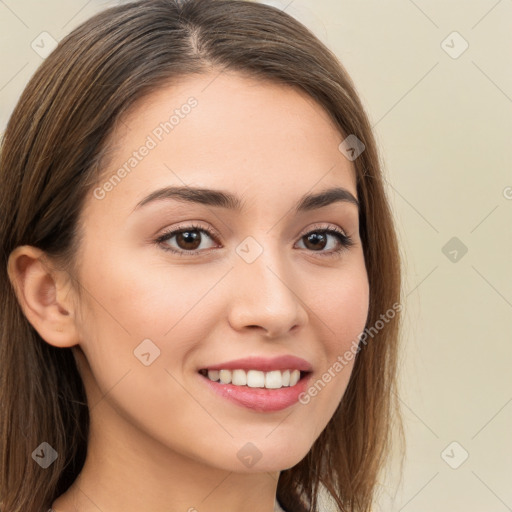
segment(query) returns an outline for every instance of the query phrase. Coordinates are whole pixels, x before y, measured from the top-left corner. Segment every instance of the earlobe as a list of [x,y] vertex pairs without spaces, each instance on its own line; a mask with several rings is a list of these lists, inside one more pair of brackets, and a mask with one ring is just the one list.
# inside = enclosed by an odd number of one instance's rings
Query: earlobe
[[70,281],[65,271],[58,271],[49,265],[43,251],[37,248],[25,245],[17,247],[9,256],[8,265],[8,275],[16,294],[19,304],[28,320],[44,340],[50,344],[59,347],[68,347],[78,344],[78,339],[76,327],[74,320],[73,305],[69,299]]

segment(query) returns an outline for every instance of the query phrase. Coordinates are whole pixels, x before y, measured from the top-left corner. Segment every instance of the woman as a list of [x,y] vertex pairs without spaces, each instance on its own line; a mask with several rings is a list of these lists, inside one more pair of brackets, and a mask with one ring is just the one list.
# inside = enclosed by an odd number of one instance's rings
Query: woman
[[7,126],[0,159],[2,261],[0,362],[1,366],[1,511],[161,511],[317,511],[319,491],[327,492],[339,511],[370,511],[390,444],[392,419],[400,420],[394,396],[400,309],[400,262],[395,233],[369,123],[349,77],[332,53],[295,19],[272,7],[236,0],[145,0],[110,8],[88,20],[63,39],[29,82]]

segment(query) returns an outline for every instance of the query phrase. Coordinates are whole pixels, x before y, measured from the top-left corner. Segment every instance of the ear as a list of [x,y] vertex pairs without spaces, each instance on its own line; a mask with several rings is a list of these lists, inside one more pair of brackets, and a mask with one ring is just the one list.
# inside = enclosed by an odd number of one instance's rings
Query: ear
[[75,313],[72,301],[72,289],[70,275],[65,271],[60,271],[52,267],[44,252],[32,246],[19,246],[10,254],[7,268],[9,277],[21,307],[28,320],[46,342],[57,347],[70,347],[77,344],[79,340],[78,333],[75,323]]

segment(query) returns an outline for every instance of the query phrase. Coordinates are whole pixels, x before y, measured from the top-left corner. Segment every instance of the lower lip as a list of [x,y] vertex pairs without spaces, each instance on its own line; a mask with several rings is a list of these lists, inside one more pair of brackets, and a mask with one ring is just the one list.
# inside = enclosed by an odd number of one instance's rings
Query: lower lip
[[266,412],[279,411],[291,406],[298,402],[300,395],[307,389],[308,383],[311,377],[311,373],[308,373],[293,386],[285,387],[277,389],[257,388],[252,388],[245,386],[237,386],[230,384],[223,384],[212,381],[207,377],[199,373],[199,375],[211,390],[223,397],[237,404],[258,412]]

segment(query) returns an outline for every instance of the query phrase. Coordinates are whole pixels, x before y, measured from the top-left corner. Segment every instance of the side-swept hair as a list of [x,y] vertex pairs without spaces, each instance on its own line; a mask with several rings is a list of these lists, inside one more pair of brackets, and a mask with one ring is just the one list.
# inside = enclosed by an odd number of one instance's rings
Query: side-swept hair
[[[214,70],[231,70],[302,89],[325,109],[340,130],[340,141],[353,134],[365,144],[365,149],[354,161],[360,210],[360,231],[370,288],[370,301],[367,326],[373,326],[393,304],[400,304],[401,272],[397,238],[384,186],[377,148],[367,116],[348,75],[333,53],[299,22],[281,10],[262,4],[237,0],[142,0],[106,9],[73,30],[44,61],[25,88],[11,116],[2,142],[0,158],[0,492],[1,512],[41,512],[67,490],[82,469],[87,449],[89,418],[84,388],[71,350],[53,347],[42,339],[23,314],[7,274],[8,256],[17,246],[27,244],[40,248],[71,271],[80,241],[79,218],[86,197],[99,178],[101,157],[116,120],[139,100],[178,78]],[[328,424],[301,462],[279,474],[277,498],[288,511],[318,511],[317,491],[323,486],[342,512],[364,512],[370,510],[381,470],[389,454],[392,430],[398,427],[403,435],[396,393],[396,379],[400,317],[398,313],[358,352],[346,392]],[[30,456],[43,439],[59,453],[59,458],[43,471]]]

